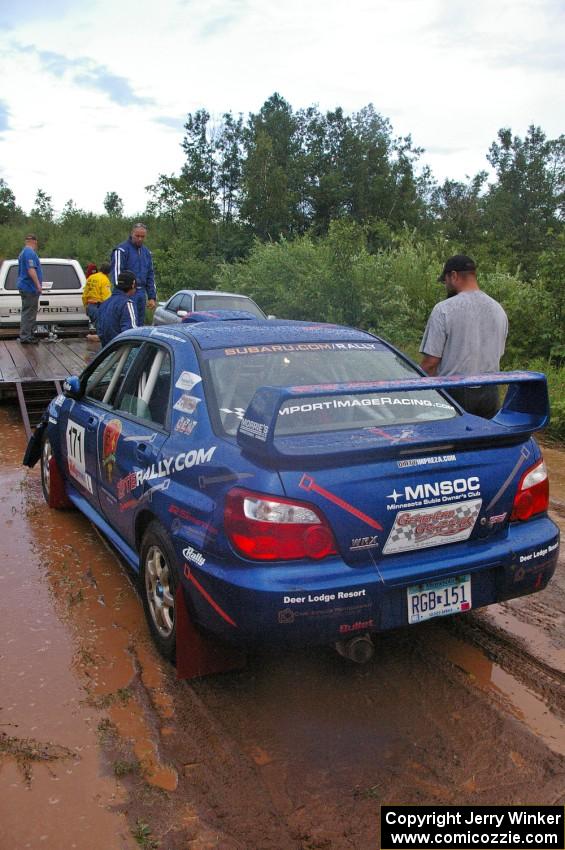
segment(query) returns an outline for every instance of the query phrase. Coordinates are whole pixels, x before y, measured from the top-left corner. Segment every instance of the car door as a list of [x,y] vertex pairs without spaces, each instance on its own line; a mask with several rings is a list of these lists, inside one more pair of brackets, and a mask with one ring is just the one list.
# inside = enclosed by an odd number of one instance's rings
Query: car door
[[171,373],[171,358],[167,347],[147,342],[133,362],[113,403],[112,410],[105,413],[98,432],[98,451],[101,472],[99,486],[101,509],[106,518],[125,541],[133,547],[135,543],[135,519],[139,510],[150,505],[154,493],[169,486],[168,469],[162,458],[163,447],[169,436]]
[[130,364],[141,344],[129,344],[118,346],[96,359],[85,375],[82,396],[78,399],[67,399],[60,409],[59,421],[62,435],[61,450],[73,485],[79,493],[95,510],[99,511],[98,486],[99,478],[98,447],[98,432],[106,410],[110,407]]

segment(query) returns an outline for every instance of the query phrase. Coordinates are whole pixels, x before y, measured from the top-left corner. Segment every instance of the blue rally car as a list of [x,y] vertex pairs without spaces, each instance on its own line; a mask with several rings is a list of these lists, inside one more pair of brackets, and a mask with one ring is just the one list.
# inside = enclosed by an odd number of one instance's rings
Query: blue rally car
[[[549,421],[546,378],[538,373],[507,373],[450,380],[425,377],[399,351],[367,332],[333,325],[282,321],[207,321],[162,328],[135,329],[119,336],[97,356],[81,376],[67,379],[64,392],[50,402],[41,439],[41,476],[45,496],[51,507],[76,506],[104,533],[137,574],[149,627],[161,654],[176,662],[180,676],[200,675],[240,664],[244,648],[260,644],[293,646],[333,643],[344,656],[360,662],[372,656],[374,633],[476,608],[543,589],[553,574],[558,556],[559,531],[548,515],[548,477],[541,453],[531,434]],[[491,383],[508,385],[501,411],[490,421],[463,412],[449,397],[449,387]]]

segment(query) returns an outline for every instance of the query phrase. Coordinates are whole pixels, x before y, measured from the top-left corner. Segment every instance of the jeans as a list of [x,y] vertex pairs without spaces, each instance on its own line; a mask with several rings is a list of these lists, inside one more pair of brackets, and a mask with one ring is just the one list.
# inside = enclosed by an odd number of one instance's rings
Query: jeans
[[20,295],[22,304],[21,311],[20,334],[20,340],[25,341],[29,341],[33,339],[39,302],[39,294],[28,292],[20,291]]
[[86,313],[92,325],[96,325],[96,318],[99,306],[99,303],[88,303],[86,306]]

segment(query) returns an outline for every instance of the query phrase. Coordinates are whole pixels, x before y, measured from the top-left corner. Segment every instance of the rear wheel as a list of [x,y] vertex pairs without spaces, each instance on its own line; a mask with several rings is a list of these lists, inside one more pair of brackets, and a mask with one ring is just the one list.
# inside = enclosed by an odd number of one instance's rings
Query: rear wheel
[[168,660],[174,663],[176,655],[176,592],[178,585],[178,566],[174,550],[167,534],[159,522],[154,521],[150,524],[143,537],[141,549],[139,582],[142,595],[145,614],[153,638],[161,654]]

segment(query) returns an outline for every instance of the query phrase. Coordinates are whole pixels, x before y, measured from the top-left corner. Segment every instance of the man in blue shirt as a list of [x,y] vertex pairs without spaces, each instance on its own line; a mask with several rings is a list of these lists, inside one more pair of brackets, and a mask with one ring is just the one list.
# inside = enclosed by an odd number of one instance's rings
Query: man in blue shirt
[[37,344],[38,341],[34,334],[36,320],[40,297],[42,290],[42,271],[40,261],[36,252],[38,241],[35,234],[28,234],[25,238],[25,245],[18,258],[18,270],[17,287],[20,293],[22,306],[21,307],[20,334],[18,338],[21,344]]
[[113,338],[123,331],[137,327],[136,314],[133,300],[136,292],[136,280],[134,274],[129,269],[120,273],[115,287],[110,298],[101,303],[98,309],[96,320],[97,333],[103,346],[107,345]]
[[145,313],[146,305],[153,310],[156,305],[156,291],[152,255],[150,251],[144,244],[147,233],[145,224],[137,223],[133,227],[129,238],[114,249],[111,255],[111,279],[115,283],[123,270],[129,270],[135,274],[137,289],[134,301],[138,326],[143,326],[145,322]]

